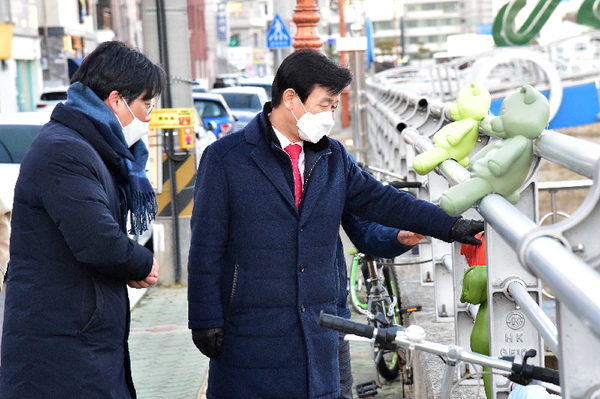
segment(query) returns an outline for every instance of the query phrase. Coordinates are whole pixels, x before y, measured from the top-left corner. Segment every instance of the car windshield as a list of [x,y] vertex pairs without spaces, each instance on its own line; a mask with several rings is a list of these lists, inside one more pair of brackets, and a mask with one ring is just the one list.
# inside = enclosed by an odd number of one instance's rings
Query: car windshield
[[229,108],[234,109],[246,109],[258,111],[262,111],[262,105],[260,100],[258,96],[254,94],[242,93],[220,93],[224,98]]
[[31,145],[32,141],[42,128],[42,125],[0,125],[0,163],[20,163]]
[[202,118],[211,118],[222,117],[227,116],[227,112],[224,106],[216,101],[200,99],[195,99],[194,104],[196,109]]

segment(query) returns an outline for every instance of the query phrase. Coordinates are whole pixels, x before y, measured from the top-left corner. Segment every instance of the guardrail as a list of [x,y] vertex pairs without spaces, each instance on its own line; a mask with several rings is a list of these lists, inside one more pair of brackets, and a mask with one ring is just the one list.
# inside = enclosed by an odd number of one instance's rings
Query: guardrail
[[[486,223],[487,281],[490,343],[490,356],[521,354],[530,347],[544,354],[544,341],[559,360],[562,396],[566,398],[591,398],[600,395],[600,244],[596,234],[600,224],[600,146],[546,129],[534,142],[534,163],[527,179],[520,189],[521,200],[513,206],[502,196],[490,193],[464,215],[468,217],[485,219]],[[388,170],[411,181],[421,181],[418,197],[437,203],[445,190],[470,178],[470,172],[453,160],[446,160],[427,176],[419,176],[411,167],[414,157],[433,148],[431,137],[443,126],[453,121],[449,113],[451,104],[406,92],[400,84],[388,85],[374,79],[367,82],[367,111],[368,129],[369,163],[376,167]],[[433,275],[437,321],[455,321],[457,345],[468,348],[473,319],[460,298],[463,274],[468,266],[457,244],[448,244],[433,239],[430,246],[420,246],[420,259],[434,259],[422,264],[421,283],[426,286],[426,274]],[[561,182],[542,184],[536,180],[541,159],[555,163],[590,179],[578,183],[575,188],[590,188],[586,199],[570,217],[548,226],[538,226],[538,195],[540,190],[551,191],[553,217],[556,213],[552,190],[557,191],[568,184]],[[542,309],[542,280],[556,297],[556,326]],[[494,398],[507,398],[509,391],[508,381],[503,377],[492,375],[492,393]],[[481,134],[472,155],[482,149],[490,139],[488,135]],[[545,360],[540,354],[535,360],[541,367]],[[443,317],[442,308],[448,316]]]

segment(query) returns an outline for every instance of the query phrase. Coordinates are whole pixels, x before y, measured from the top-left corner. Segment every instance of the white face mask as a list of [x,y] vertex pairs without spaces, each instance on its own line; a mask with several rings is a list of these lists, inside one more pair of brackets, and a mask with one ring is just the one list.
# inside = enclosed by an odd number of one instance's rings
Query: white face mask
[[[134,115],[126,101],[123,98],[123,100],[134,119],[128,125],[123,127],[121,123],[123,133],[128,147],[130,147],[134,144],[145,135],[149,132],[149,122],[143,122]],[[120,123],[118,116],[117,117]]]
[[292,114],[297,121],[297,126],[299,130],[299,135],[301,139],[312,143],[316,143],[324,137],[329,135],[335,123],[331,111],[326,111],[315,114],[309,113],[304,106],[300,100],[300,102],[305,112],[299,120],[295,115],[291,109]]

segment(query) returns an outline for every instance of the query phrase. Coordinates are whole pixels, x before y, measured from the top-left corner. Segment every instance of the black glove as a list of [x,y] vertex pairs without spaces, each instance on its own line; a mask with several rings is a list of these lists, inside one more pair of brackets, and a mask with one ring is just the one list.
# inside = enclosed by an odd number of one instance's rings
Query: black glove
[[460,218],[455,222],[450,231],[449,235],[450,239],[455,240],[459,242],[464,244],[475,245],[480,245],[482,241],[474,237],[478,233],[484,230],[484,222],[479,220],[467,220]]
[[192,338],[194,343],[201,353],[212,359],[219,359],[221,348],[223,343],[224,335],[222,328],[210,328],[208,329],[192,329]]

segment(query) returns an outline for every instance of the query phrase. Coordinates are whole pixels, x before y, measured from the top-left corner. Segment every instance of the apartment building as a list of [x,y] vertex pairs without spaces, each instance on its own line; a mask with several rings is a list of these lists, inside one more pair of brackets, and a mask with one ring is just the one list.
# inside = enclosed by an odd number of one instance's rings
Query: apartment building
[[431,58],[434,53],[448,51],[447,37],[453,35],[471,33],[492,33],[484,32],[479,32],[478,27],[490,27],[493,22],[492,5],[492,0],[442,0],[438,1],[424,0],[405,0],[403,13],[404,31],[404,38],[406,45],[406,53],[413,59]]
[[[492,6],[493,0],[354,0],[345,3],[344,12],[346,35],[350,35],[365,24],[367,16],[371,22],[375,57],[381,60],[397,59],[403,55],[412,59],[431,58],[434,53],[448,51],[447,38],[451,35],[470,33],[489,33],[494,16]],[[329,0],[326,5],[321,0],[321,14],[324,18],[320,30],[325,42],[333,43],[339,35],[339,0]]]

